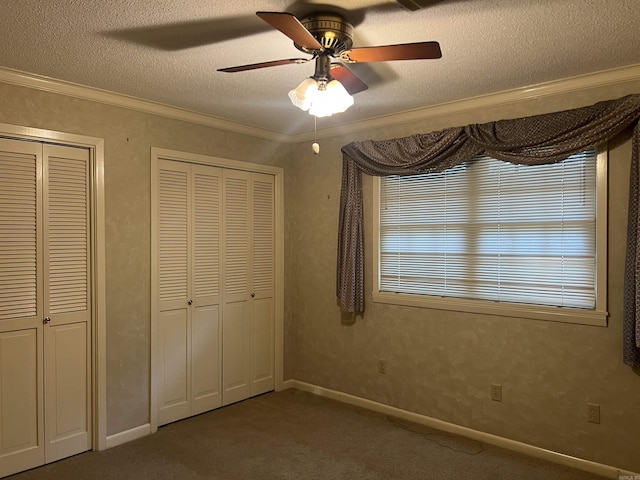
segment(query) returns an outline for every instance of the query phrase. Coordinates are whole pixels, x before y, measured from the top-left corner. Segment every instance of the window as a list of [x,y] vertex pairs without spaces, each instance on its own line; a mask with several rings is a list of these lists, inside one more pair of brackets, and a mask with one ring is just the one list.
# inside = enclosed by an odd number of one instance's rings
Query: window
[[602,325],[606,325],[606,154],[593,150],[574,155],[560,163],[532,166],[516,165],[486,157],[479,157],[441,173],[406,176],[377,177],[375,182],[379,203],[375,211],[377,251],[375,301],[494,314]]

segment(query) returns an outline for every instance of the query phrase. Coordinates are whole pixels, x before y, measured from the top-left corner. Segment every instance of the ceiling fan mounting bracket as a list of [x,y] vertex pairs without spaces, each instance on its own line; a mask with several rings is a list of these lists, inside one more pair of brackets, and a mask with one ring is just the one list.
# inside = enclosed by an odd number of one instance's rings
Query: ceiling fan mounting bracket
[[322,51],[310,49],[294,43],[296,48],[308,54],[318,55],[322,53],[334,56],[338,55],[342,52],[351,48],[353,44],[353,39],[354,27],[342,17],[336,14],[330,13],[314,13],[307,16],[300,21],[303,25],[323,47]]

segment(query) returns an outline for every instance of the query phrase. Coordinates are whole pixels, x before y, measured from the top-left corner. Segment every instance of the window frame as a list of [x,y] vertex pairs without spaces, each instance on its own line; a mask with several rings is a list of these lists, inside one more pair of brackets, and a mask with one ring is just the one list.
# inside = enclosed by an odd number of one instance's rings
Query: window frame
[[453,297],[387,292],[380,291],[380,203],[381,177],[377,176],[373,177],[373,286],[372,299],[374,303],[388,304],[451,311],[559,322],[597,326],[607,326],[607,255],[608,177],[608,152],[607,145],[602,145],[597,148],[596,175],[596,281],[595,309],[586,309],[484,300],[468,299]]

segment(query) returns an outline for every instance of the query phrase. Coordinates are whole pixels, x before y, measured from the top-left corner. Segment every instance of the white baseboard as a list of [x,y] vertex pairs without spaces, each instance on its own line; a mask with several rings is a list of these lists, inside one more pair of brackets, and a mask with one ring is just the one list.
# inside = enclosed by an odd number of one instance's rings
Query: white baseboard
[[141,438],[150,434],[151,432],[151,428],[150,424],[145,424],[116,434],[107,436],[106,441],[106,449],[110,448]]
[[503,448],[533,457],[570,467],[609,478],[618,479],[623,476],[627,476],[631,478],[640,478],[639,474],[602,464],[552,451],[517,441],[465,427],[427,416],[411,412],[352,395],[296,380],[285,380],[282,389],[293,388],[304,391],[390,416],[447,432],[459,435],[481,442]]

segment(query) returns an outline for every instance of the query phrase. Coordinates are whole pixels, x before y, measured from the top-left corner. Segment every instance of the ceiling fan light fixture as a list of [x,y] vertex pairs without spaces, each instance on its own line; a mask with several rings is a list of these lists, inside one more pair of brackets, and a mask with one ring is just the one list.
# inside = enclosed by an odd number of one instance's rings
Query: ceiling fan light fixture
[[319,88],[312,101],[309,113],[317,117],[330,116],[336,113],[342,113],[355,103],[353,97],[348,93],[344,87],[338,80],[333,79],[326,84],[324,89]]
[[353,98],[339,81],[334,79],[328,82],[323,79],[319,81],[311,77],[301,82],[297,87],[289,92],[289,97],[294,105],[304,111],[308,110],[310,114],[319,117],[329,116],[334,114],[343,112],[355,103]]
[[[354,102],[352,95],[367,90],[368,86],[346,67],[345,63],[383,62],[387,61],[433,59],[441,58],[442,54],[438,42],[432,41],[353,48],[354,29],[352,24],[346,21],[340,14],[321,12],[312,12],[300,21],[293,13],[259,11],[256,15],[293,41],[297,49],[312,56],[312,58],[292,58],[255,63],[218,69],[223,72],[240,72],[284,65],[300,64],[315,60],[315,73],[287,94],[295,106],[317,117],[327,116],[346,111]],[[421,7],[434,0],[395,0],[411,10]],[[332,63],[332,58],[339,58],[343,63]],[[341,83],[347,85],[348,91]]]

